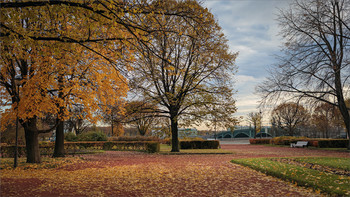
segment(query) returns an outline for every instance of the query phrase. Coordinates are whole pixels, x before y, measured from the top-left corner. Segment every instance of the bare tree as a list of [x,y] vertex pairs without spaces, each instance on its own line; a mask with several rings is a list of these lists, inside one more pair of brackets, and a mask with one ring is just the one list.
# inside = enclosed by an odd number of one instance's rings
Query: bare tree
[[249,123],[253,124],[254,128],[254,138],[256,138],[256,135],[259,130],[259,127],[261,131],[262,116],[260,112],[252,112],[247,115],[247,119]]
[[143,136],[149,133],[152,128],[159,122],[158,114],[156,113],[157,109],[157,106],[153,104],[149,103],[145,101],[131,101],[126,104],[126,111],[125,118],[124,122],[125,122],[130,125],[136,127],[139,132],[139,134]]
[[296,103],[283,103],[276,107],[272,112],[271,116],[272,122],[280,128],[285,129],[283,130],[287,131],[288,135],[293,136],[295,135],[296,128],[306,123],[309,119],[309,114],[307,110],[302,106]]
[[334,106],[327,103],[322,103],[315,108],[312,115],[312,121],[314,124],[317,131],[322,132],[323,139],[324,138],[329,138],[330,134],[330,131],[342,126],[342,122],[341,117],[339,110],[339,109]]
[[262,94],[263,98],[262,104],[267,104],[274,100],[281,98],[293,98],[297,100],[306,100],[314,103],[323,102],[333,105],[339,108],[348,133],[350,135],[350,119],[349,112],[344,101],[349,94],[350,60],[350,45],[349,41],[350,37],[350,5],[347,0],[324,0],[302,1],[296,0],[288,9],[280,11],[278,20],[281,28],[281,35],[285,38],[286,42],[283,48],[284,55],[279,58],[280,62],[271,71],[271,76],[257,88],[258,92]]
[[73,132],[77,135],[82,133],[89,127],[93,125],[87,120],[86,119],[86,114],[83,109],[84,106],[80,105],[72,105],[72,107],[68,110],[70,111],[72,115],[69,118],[69,119],[64,122],[66,123],[65,126],[66,128],[69,132]]

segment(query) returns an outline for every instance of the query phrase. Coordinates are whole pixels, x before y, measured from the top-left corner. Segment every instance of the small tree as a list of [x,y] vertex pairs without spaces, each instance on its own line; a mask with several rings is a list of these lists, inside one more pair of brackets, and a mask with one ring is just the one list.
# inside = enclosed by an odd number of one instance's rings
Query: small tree
[[253,124],[254,128],[254,138],[256,138],[256,134],[260,131],[261,131],[262,117],[261,112],[252,112],[247,115],[247,119],[249,123]]
[[293,136],[295,135],[296,128],[304,124],[308,121],[310,116],[308,112],[303,106],[296,103],[283,103],[274,108],[271,114],[271,118],[275,125],[287,131],[288,135]]
[[322,103],[316,107],[312,115],[312,121],[318,131],[321,131],[323,135],[323,138],[329,138],[330,134],[330,130],[333,128],[340,127],[342,126],[342,122],[341,115],[339,111],[339,109],[334,106],[327,103]]
[[150,130],[158,123],[159,115],[157,112],[158,109],[156,105],[151,104],[144,101],[132,101],[128,103],[127,102],[126,109],[125,122],[126,122],[130,125],[136,127],[139,133],[143,136],[149,133]]

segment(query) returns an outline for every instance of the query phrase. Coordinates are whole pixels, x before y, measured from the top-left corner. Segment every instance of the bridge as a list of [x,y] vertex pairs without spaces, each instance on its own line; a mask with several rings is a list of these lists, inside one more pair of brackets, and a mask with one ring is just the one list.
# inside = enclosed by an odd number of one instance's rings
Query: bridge
[[[217,138],[249,138],[253,138],[254,137],[254,133],[253,129],[236,129],[238,130],[234,130],[234,132],[228,131],[224,131],[220,132],[217,134]],[[260,132],[255,136],[257,137],[270,137],[272,136],[268,133],[266,133],[266,128],[265,130],[264,128],[265,132],[264,131],[260,133]]]

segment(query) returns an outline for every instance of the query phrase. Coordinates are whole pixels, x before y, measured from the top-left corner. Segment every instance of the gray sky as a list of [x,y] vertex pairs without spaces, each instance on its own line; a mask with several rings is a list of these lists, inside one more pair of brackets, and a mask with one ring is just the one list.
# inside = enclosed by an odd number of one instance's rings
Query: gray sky
[[[238,72],[235,76],[235,89],[238,91],[234,97],[237,101],[238,112],[234,116],[244,116],[251,112],[257,111],[258,102],[260,98],[254,94],[255,86],[269,75],[267,71],[268,67],[276,62],[274,55],[279,53],[282,42],[282,38],[278,35],[279,29],[275,19],[278,12],[278,8],[286,8],[292,0],[203,0],[203,6],[208,8],[218,21],[229,41],[230,49],[234,52],[240,52],[236,63],[238,67]],[[269,122],[266,117],[264,122]]]

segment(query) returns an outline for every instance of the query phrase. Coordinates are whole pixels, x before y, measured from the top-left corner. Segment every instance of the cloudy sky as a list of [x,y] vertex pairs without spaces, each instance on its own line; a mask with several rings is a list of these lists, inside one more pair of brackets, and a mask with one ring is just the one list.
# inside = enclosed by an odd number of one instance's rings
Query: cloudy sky
[[[237,101],[238,112],[234,115],[239,116],[244,116],[251,112],[257,111],[258,102],[260,98],[254,94],[255,86],[266,78],[268,74],[267,70],[270,65],[276,62],[274,55],[279,53],[282,40],[278,35],[279,29],[275,19],[278,12],[278,8],[287,8],[291,0],[203,0],[204,6],[208,8],[218,21],[229,41],[230,49],[234,52],[240,52],[236,63],[238,67],[238,72],[235,77],[236,82],[235,87],[238,92],[235,97]],[[268,120],[263,121],[268,123]]]

